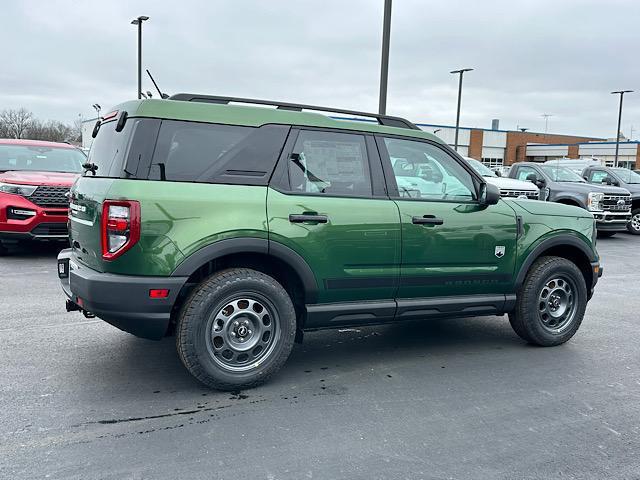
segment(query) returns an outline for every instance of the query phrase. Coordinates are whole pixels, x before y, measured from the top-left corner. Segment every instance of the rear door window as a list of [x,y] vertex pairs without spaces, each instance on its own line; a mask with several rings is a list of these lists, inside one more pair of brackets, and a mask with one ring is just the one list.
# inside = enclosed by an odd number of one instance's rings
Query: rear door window
[[302,130],[298,137],[288,165],[289,180],[292,191],[300,193],[340,196],[372,196],[372,186],[365,137],[362,135],[320,131],[306,131]]

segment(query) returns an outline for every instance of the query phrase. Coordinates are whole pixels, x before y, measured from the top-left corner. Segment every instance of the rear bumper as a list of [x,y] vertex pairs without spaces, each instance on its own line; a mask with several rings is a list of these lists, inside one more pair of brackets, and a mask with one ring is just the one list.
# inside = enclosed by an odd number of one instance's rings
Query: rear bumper
[[600,231],[625,231],[627,227],[627,223],[631,220],[631,212],[592,212],[596,221],[596,228]]
[[[37,205],[25,198],[17,195],[0,193],[0,239],[5,240],[68,240],[67,224],[68,218],[68,209],[43,207]],[[15,210],[22,213],[15,215]]]
[[[58,256],[58,271],[62,289],[71,303],[86,313],[90,313],[118,328],[139,337],[153,339],[161,339],[168,329],[172,309],[183,285],[188,277],[155,277],[122,275],[98,272],[81,264],[75,259],[71,249],[64,249]],[[166,289],[170,291],[167,298],[150,298],[149,289]]]

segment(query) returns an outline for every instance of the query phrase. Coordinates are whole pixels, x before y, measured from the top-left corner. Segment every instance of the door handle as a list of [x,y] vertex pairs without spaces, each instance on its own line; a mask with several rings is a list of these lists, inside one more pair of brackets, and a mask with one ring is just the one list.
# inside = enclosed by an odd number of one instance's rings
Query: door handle
[[412,217],[412,224],[433,225],[442,225],[445,221],[441,218],[436,217],[433,215],[425,215],[421,217],[416,216]]
[[306,222],[323,223],[327,223],[328,219],[327,215],[322,215],[314,213],[307,213],[303,214],[289,214],[289,221],[292,223],[301,223]]

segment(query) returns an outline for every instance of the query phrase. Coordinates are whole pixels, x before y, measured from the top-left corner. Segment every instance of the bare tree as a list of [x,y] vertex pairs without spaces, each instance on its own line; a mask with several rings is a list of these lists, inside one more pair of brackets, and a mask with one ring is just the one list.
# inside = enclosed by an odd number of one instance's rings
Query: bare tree
[[21,108],[17,110],[5,110],[0,113],[0,129],[5,137],[19,139],[24,137],[28,130],[33,120],[33,116],[32,113],[24,108]]

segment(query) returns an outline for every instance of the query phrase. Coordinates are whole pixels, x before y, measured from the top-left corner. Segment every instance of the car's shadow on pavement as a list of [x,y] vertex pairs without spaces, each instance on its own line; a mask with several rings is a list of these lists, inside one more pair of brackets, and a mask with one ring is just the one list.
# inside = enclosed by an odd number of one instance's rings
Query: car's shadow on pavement
[[[296,344],[291,355],[282,370],[269,381],[266,388],[284,391],[302,386],[311,381],[318,380],[314,377],[346,374],[352,376],[370,372],[372,368],[387,370],[401,369],[413,363],[436,362],[438,368],[443,368],[448,362],[466,355],[481,354],[498,350],[523,349],[530,348],[513,333],[505,316],[467,319],[446,319],[404,322],[396,324],[305,333],[304,344]],[[84,385],[93,384],[93,388],[104,388],[128,396],[134,393],[142,400],[158,393],[176,393],[199,396],[205,393],[215,395],[213,391],[197,382],[181,364],[176,351],[174,337],[168,337],[160,341],[143,340],[123,333],[109,336],[110,341],[96,344],[91,362],[85,363],[78,374],[82,376]]]
[[59,241],[41,242],[43,241],[34,242],[29,242],[9,243],[5,245],[6,250],[4,253],[3,257],[8,258],[30,258],[47,257],[56,258],[58,253],[63,249],[69,248],[68,242]]

